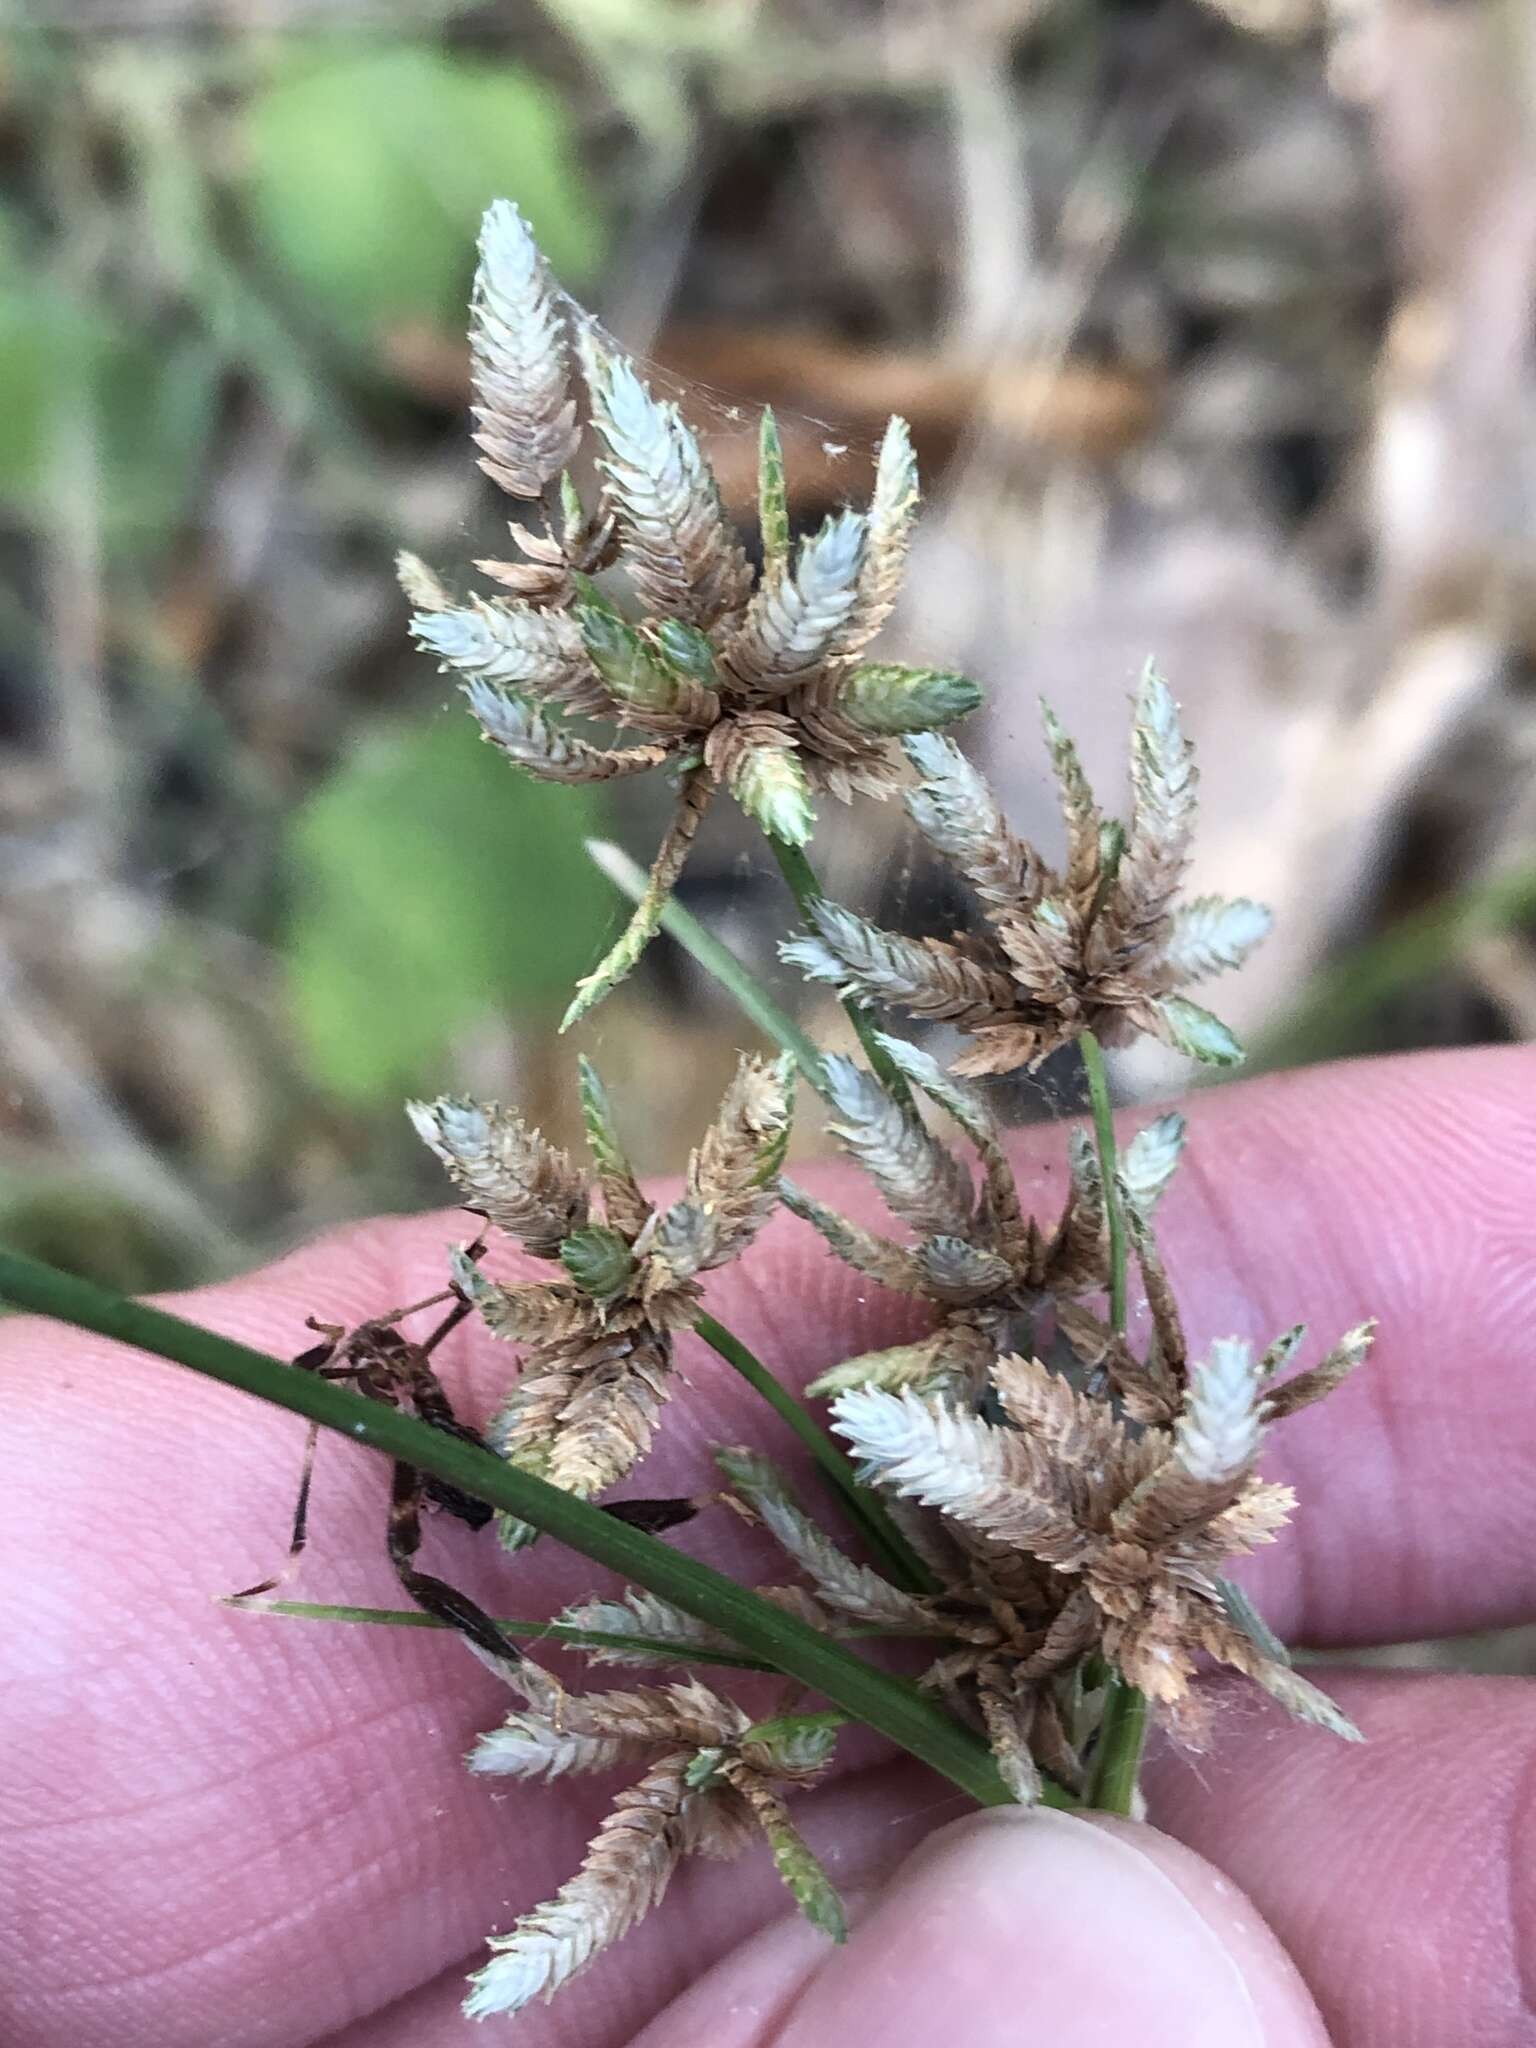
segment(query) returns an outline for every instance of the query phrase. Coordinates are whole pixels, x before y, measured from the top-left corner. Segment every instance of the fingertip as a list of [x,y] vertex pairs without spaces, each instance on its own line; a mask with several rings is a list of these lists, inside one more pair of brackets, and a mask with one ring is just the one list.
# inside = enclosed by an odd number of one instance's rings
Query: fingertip
[[1126,1822],[1006,1809],[971,1816],[929,1838],[864,1914],[845,1949],[817,1949],[785,1925],[771,1929],[723,1963],[645,2033],[639,2048],[683,2048],[707,2019],[715,2048],[833,2048],[846,2040],[873,2038],[888,2048],[931,2048],[936,2039],[971,2048],[1015,2048],[1026,2038],[1074,2048],[1125,2038],[1144,2048],[1327,2048],[1327,2032],[1298,1973],[1246,1897],[1213,1867],[1150,1828]]

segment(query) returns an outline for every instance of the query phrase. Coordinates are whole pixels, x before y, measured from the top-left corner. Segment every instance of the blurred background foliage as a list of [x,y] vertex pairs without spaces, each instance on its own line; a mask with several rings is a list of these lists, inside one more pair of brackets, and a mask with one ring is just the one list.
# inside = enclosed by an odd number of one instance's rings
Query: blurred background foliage
[[[351,6],[343,0],[24,0],[0,30],[0,1228],[9,1240],[130,1287],[196,1279],[255,1260],[341,1217],[436,1199],[439,1181],[398,1114],[410,1087],[494,1091],[569,1136],[571,1054],[551,1026],[623,914],[581,849],[593,832],[648,847],[661,792],[566,794],[519,779],[482,746],[431,665],[408,650],[391,560],[401,544],[452,570],[491,551],[507,509],[470,463],[464,311],[479,212],[497,194],[523,205],[560,274],[692,409],[745,526],[757,405],[780,408],[797,519],[861,494],[885,414],[912,420],[931,502],[890,653],[970,668],[991,691],[974,742],[1026,828],[1051,835],[1032,706],[1051,695],[1108,789],[1122,776],[1126,692],[1148,650],[1171,673],[1203,751],[1209,825],[1196,883],[1269,897],[1281,931],[1224,1007],[1271,1065],[1360,1050],[1526,1036],[1536,1029],[1536,613],[1532,604],[1536,60],[1522,0],[638,0]],[[666,942],[588,1030],[649,1169],[678,1166],[746,1028]],[[830,818],[821,857],[836,888],[921,929],[954,912],[888,810]],[[768,973],[787,905],[747,839],[720,816],[684,887],[690,907]],[[1164,1086],[1168,1069],[1131,1061],[1117,1077],[1128,1093]],[[793,996],[834,1042],[838,1014]]]

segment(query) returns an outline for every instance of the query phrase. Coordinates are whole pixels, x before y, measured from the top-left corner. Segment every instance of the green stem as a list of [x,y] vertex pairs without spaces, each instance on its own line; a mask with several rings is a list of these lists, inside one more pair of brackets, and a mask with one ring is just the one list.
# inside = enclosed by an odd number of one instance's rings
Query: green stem
[[[661,913],[660,927],[676,940],[731,996],[746,1016],[768,1037],[793,1056],[808,1083],[820,1093],[824,1091],[821,1056],[814,1044],[734,953],[673,897]],[[586,841],[586,851],[600,871],[632,902],[638,902],[648,886],[646,872],[615,844],[594,839]]]
[[706,1312],[695,1320],[694,1330],[757,1391],[796,1435],[891,1576],[907,1591],[928,1595],[941,1590],[924,1563],[909,1546],[877,1497],[857,1480],[852,1465],[815,1419],[737,1337]]
[[[907,1080],[878,1040],[875,1024],[866,1006],[850,998],[842,1004],[872,1070],[890,1095],[912,1114],[917,1113]],[[825,899],[825,893],[804,850],[764,834],[808,930],[814,934],[816,927],[812,913],[813,906]]]
[[[1087,1805],[1122,1815],[1130,1813],[1135,1795],[1146,1731],[1147,1703],[1145,1696],[1116,1673],[1108,1681]],[[1110,1320],[1116,1336],[1124,1337],[1127,1326],[1128,1238],[1118,1172],[1118,1155],[1108,1077],[1101,1046],[1092,1032],[1083,1032],[1079,1041],[1087,1080],[1103,1188],[1110,1247]]]
[[1127,1817],[1133,1812],[1147,1725],[1147,1696],[1116,1675],[1110,1677],[1097,1743],[1095,1762],[1085,1806]]
[[389,1406],[146,1304],[126,1299],[17,1253],[0,1249],[0,1299],[165,1358],[282,1407],[441,1480],[529,1524],[684,1609],[892,1740],[984,1805],[1010,1804],[1010,1797],[981,1738],[901,1679],[870,1665],[724,1575],[471,1444]]

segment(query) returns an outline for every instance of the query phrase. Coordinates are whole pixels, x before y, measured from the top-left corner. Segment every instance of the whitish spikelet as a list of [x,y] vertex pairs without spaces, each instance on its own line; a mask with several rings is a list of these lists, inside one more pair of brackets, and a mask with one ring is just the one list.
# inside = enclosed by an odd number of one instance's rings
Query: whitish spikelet
[[531,1253],[548,1258],[557,1258],[561,1241],[588,1220],[585,1184],[570,1160],[508,1109],[446,1096],[434,1102],[413,1102],[406,1107],[417,1133],[436,1154],[465,1198],[494,1224],[518,1238]]
[[706,628],[745,602],[750,583],[750,566],[721,505],[718,488],[694,435],[675,406],[656,401],[627,358],[604,348],[590,325],[581,331],[581,355],[592,401],[593,422],[609,453],[603,467],[617,514],[627,573],[648,611]]
[[604,781],[645,771],[658,765],[666,756],[659,745],[607,750],[593,747],[518,698],[479,680],[465,686],[465,694],[486,738],[513,763],[539,779],[572,784]]
[[633,1740],[572,1730],[538,1713],[513,1713],[502,1726],[481,1736],[466,1759],[469,1771],[481,1775],[507,1775],[536,1780],[608,1770],[635,1756],[639,1744]]
[[894,1100],[874,1077],[845,1056],[831,1054],[823,1063],[825,1092],[835,1115],[828,1126],[875,1182],[891,1211],[923,1234],[965,1234],[972,1212],[972,1192],[965,1168],[922,1124],[916,1114]]
[[907,806],[916,825],[933,847],[953,862],[970,881],[984,904],[1021,916],[1037,901],[1052,879],[1037,853],[1010,830],[990,786],[954,742],[933,733],[911,735],[902,743],[921,780],[918,788],[908,793]]
[[512,603],[475,601],[467,606],[418,610],[410,622],[417,644],[466,680],[506,686],[582,713],[599,714],[612,711],[611,702],[587,655],[579,627],[569,614]]
[[510,1933],[490,1938],[491,1960],[470,1979],[472,1990],[463,2007],[469,2018],[516,2012],[537,1998],[547,1999],[654,1907],[664,1893],[683,1851],[683,1814],[692,1796],[685,1778],[691,1756],[685,1752],[660,1759],[637,1784],[621,1792],[589,1848],[580,1870],[548,1903],[521,1919]]
[[1221,971],[1237,968],[1271,931],[1273,919],[1268,907],[1251,900],[1209,896],[1190,900],[1174,913],[1171,934],[1165,951],[1162,970],[1174,986],[1201,980]]
[[1168,1186],[1181,1158],[1187,1131],[1186,1121],[1178,1112],[1169,1112],[1137,1132],[1121,1154],[1120,1179],[1123,1191],[1145,1221],[1150,1219]]
[[936,939],[911,940],[877,927],[840,906],[823,900],[812,907],[816,933],[783,942],[780,956],[815,981],[837,988],[845,997],[901,1006],[914,1015],[963,1024],[1011,1009],[1016,996],[1007,976],[982,966],[956,948]]
[[842,1395],[833,1406],[834,1426],[849,1442],[864,1471],[874,1481],[1047,1562],[1074,1566],[1094,1550],[1096,1539],[1076,1523],[1067,1492],[1036,1449],[1017,1431],[994,1428],[980,1418],[939,1402],[927,1403],[909,1391],[892,1394],[865,1388]]
[[628,1588],[621,1599],[592,1599],[567,1609],[558,1618],[561,1625],[627,1639],[626,1644],[582,1646],[581,1654],[593,1663],[650,1666],[674,1660],[680,1647],[693,1651],[706,1650],[729,1656],[737,1649],[732,1640],[666,1600],[641,1588]]
[[979,1094],[945,1072],[929,1053],[887,1033],[876,1033],[876,1039],[904,1076],[953,1118],[977,1148],[985,1174],[985,1217],[994,1247],[1012,1262],[1024,1261],[1028,1252],[1028,1227],[1023,1216],[1015,1176],[1001,1144],[995,1122]]
[[395,560],[397,580],[409,603],[419,611],[434,612],[449,608],[453,601],[447,589],[436,573],[419,557],[407,550],[399,550]]
[[1191,1479],[1215,1490],[1241,1479],[1252,1468],[1261,1438],[1259,1369],[1251,1346],[1240,1339],[1215,1340],[1208,1358],[1193,1369],[1183,1412],[1175,1429],[1174,1456]]
[[1153,946],[1161,949],[1168,937],[1168,917],[1190,853],[1196,810],[1197,777],[1193,755],[1180,726],[1177,704],[1154,663],[1148,661],[1143,672],[1132,729],[1131,762],[1133,805],[1131,824],[1111,895],[1115,922],[1131,963]]
[[837,653],[846,659],[856,655],[878,634],[893,609],[903,580],[920,494],[917,463],[907,423],[899,417],[889,419],[878,455],[875,486],[868,516],[868,536],[859,573],[856,600],[838,637]]
[[830,516],[817,533],[803,541],[792,572],[760,583],[724,656],[728,665],[744,687],[762,697],[781,696],[810,678],[826,661],[854,605],[866,539],[866,523],[861,515],[846,510]]
[[716,1451],[716,1462],[737,1493],[752,1507],[778,1543],[811,1580],[820,1598],[828,1605],[862,1622],[925,1632],[933,1628],[932,1618],[922,1604],[892,1585],[871,1568],[855,1562],[804,1512],[783,1477],[767,1458],[740,1448]]
[[570,371],[567,340],[542,257],[517,207],[502,199],[488,207],[482,223],[472,303],[471,340],[475,442],[484,452],[479,466],[515,498],[536,499],[569,462],[579,438],[569,386]]

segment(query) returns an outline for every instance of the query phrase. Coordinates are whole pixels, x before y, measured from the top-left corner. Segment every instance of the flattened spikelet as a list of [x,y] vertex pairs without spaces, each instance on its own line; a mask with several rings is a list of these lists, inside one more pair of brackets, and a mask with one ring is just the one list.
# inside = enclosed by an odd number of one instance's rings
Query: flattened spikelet
[[683,1814],[691,1796],[686,1780],[688,1753],[661,1757],[634,1786],[621,1791],[588,1850],[579,1870],[547,1904],[521,1919],[509,1934],[490,1938],[491,1960],[471,1977],[472,1991],[463,2008],[471,2019],[516,2012],[535,1999],[547,1999],[647,1913],[663,1895],[683,1851]]
[[1239,966],[1270,932],[1274,918],[1267,907],[1247,899],[1229,900],[1210,895],[1185,903],[1174,914],[1163,966],[1169,986],[1178,987]]
[[983,1534],[1057,1566],[1078,1562],[1095,1547],[1095,1539],[1076,1522],[1066,1490],[1043,1459],[1017,1431],[1000,1429],[940,1401],[929,1404],[909,1391],[893,1394],[867,1388],[843,1394],[833,1406],[834,1423],[871,1477]]
[[863,516],[847,510],[831,515],[817,533],[803,542],[791,573],[761,582],[747,607],[739,629],[725,650],[725,661],[744,689],[761,697],[780,696],[807,680],[826,662],[855,604],[867,530]]
[[875,1077],[844,1056],[831,1054],[823,1063],[825,1092],[834,1112],[828,1126],[875,1182],[892,1213],[923,1233],[965,1233],[972,1213],[972,1192],[965,1168],[911,1112],[888,1095]]
[[1155,665],[1149,661],[1143,672],[1132,731],[1131,762],[1133,809],[1127,840],[1111,894],[1113,917],[1124,959],[1131,962],[1166,942],[1174,899],[1190,855],[1196,808],[1197,777],[1192,752],[1181,730],[1176,702]]
[[588,1220],[584,1182],[567,1155],[553,1147],[511,1110],[462,1098],[444,1097],[434,1102],[409,1103],[407,1111],[419,1136],[435,1152],[466,1199],[499,1228],[518,1238],[529,1252],[548,1258],[557,1257],[561,1240]]
[[479,263],[474,282],[470,332],[476,444],[484,451],[479,466],[511,496],[536,500],[568,463],[579,440],[574,401],[569,395],[570,368],[566,336],[544,261],[520,212],[510,201],[498,200],[485,211],[479,239]]
[[970,881],[985,908],[1019,915],[1030,909],[1054,880],[1035,850],[1011,831],[986,780],[953,741],[934,733],[912,734],[902,744],[922,780],[907,798],[908,809],[921,834]]
[[1348,1331],[1319,1364],[1300,1373],[1270,1392],[1264,1404],[1264,1415],[1271,1420],[1282,1419],[1329,1394],[1363,1363],[1371,1350],[1377,1326],[1372,1318]]
[[587,715],[610,715],[614,707],[587,655],[579,628],[570,614],[515,603],[474,600],[468,605],[417,611],[410,622],[416,643],[465,680],[525,691],[542,700]]
[[855,602],[837,638],[837,653],[850,660],[876,637],[893,609],[903,581],[920,495],[917,463],[906,421],[893,416],[886,427],[877,461],[875,488],[869,511],[867,540],[859,572]]
[[617,514],[626,570],[648,611],[705,629],[745,602],[751,579],[747,559],[723,509],[717,485],[695,438],[675,405],[656,402],[626,356],[608,350],[589,323],[580,332],[580,352],[592,403],[593,422],[608,451],[603,467]]
[[521,699],[477,680],[465,686],[465,694],[487,740],[516,765],[540,779],[570,784],[600,782],[642,772],[659,765],[665,758],[665,749],[653,745],[610,750],[593,747]]
[[896,1292],[923,1293],[925,1286],[923,1271],[914,1254],[903,1246],[864,1229],[828,1208],[786,1175],[779,1182],[780,1198],[791,1212],[813,1226],[844,1263]]
[[1012,1005],[1015,992],[1006,976],[981,966],[967,954],[935,938],[911,940],[881,929],[845,909],[824,900],[813,907],[816,933],[782,943],[779,955],[814,980],[836,988],[842,996],[903,1007],[914,1015],[966,1025]]

